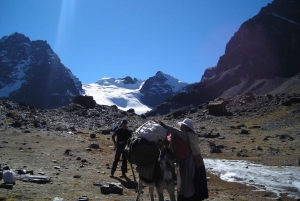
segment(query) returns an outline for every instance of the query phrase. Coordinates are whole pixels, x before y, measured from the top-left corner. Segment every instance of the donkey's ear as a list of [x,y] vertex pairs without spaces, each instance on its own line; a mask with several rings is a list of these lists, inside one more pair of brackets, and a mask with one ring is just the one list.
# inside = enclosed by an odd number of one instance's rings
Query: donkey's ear
[[169,146],[169,148],[173,153],[176,147],[176,141],[174,136],[172,136]]
[[163,140],[159,139],[157,143],[159,150],[162,151],[165,147]]

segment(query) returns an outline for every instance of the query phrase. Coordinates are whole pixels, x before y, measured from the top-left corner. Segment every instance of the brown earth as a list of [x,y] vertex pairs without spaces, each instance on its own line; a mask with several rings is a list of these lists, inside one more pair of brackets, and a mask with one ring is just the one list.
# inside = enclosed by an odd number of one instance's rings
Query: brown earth
[[[136,195],[135,190],[128,187],[125,179],[119,177],[121,173],[119,167],[113,179],[109,177],[110,169],[114,155],[113,145],[111,139],[111,134],[101,134],[103,130],[108,130],[108,125],[104,123],[91,129],[89,124],[81,123],[88,120],[94,122],[103,121],[103,117],[99,115],[82,118],[78,115],[80,122],[74,122],[75,125],[82,124],[72,131],[67,129],[55,129],[53,115],[45,116],[47,112],[35,112],[36,118],[45,118],[47,122],[43,129],[33,126],[33,122],[29,121],[25,124],[23,120],[21,127],[11,126],[25,110],[21,108],[9,109],[3,103],[0,108],[0,160],[3,169],[6,165],[15,170],[20,169],[33,170],[33,175],[47,176],[52,180],[45,184],[40,184],[18,180],[12,189],[0,188],[0,200],[14,201],[23,200],[52,200],[57,197],[67,200],[78,200],[81,195],[86,195],[91,200],[134,200]],[[299,166],[298,161],[300,157],[300,123],[300,104],[296,103],[287,106],[267,100],[264,96],[256,97],[255,101],[248,101],[242,96],[231,97],[226,109],[234,114],[230,116],[215,116],[209,115],[205,104],[197,109],[177,118],[171,115],[157,117],[153,119],[160,120],[169,125],[176,126],[177,122],[187,117],[192,118],[199,135],[223,136],[225,138],[201,138],[199,144],[204,158],[246,160],[255,163],[272,166]],[[208,169],[209,200],[268,200],[276,196],[271,192],[259,192],[253,187],[231,182],[222,181],[218,175],[210,174]],[[152,118],[143,119],[138,115],[118,115],[110,113],[105,116],[115,116],[114,122],[118,122],[120,119],[127,118],[130,124],[130,128],[134,130],[144,122]],[[99,186],[95,182],[102,185],[107,185],[112,182],[122,183],[123,195],[115,194],[101,194]],[[213,142],[217,146],[222,146],[222,153],[210,153],[210,146]],[[144,188],[144,200],[149,200],[148,190]],[[91,143],[99,144],[100,148],[91,148],[87,150]],[[295,200],[282,194],[280,200]],[[130,179],[134,179],[130,170],[127,175]],[[240,134],[243,128],[249,134]],[[96,138],[89,137],[91,133],[96,134]],[[61,115],[66,115],[65,110],[61,110]],[[257,150],[257,146],[261,146],[262,150]],[[165,191],[166,200],[169,197]],[[16,175],[20,178],[25,175]],[[83,110],[77,108],[76,112]],[[64,153],[69,149],[69,154]],[[156,201],[158,199],[155,192]]]

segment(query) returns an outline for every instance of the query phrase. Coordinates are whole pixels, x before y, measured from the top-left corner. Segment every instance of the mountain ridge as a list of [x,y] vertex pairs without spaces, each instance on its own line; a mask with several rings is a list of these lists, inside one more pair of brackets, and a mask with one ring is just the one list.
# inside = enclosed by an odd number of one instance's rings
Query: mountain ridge
[[[174,92],[175,93],[186,90],[185,88],[188,84],[177,79],[160,71],[158,71],[155,75],[151,77],[146,80],[142,80],[128,76],[124,78],[103,78],[94,83],[88,84],[83,84],[84,94],[88,96],[93,96],[96,103],[103,105],[116,105],[119,109],[124,110],[134,109],[137,114],[141,114],[151,110],[153,105],[156,103],[161,103],[172,96]],[[146,96],[148,100],[146,103],[144,101]],[[156,98],[160,96],[160,99]]]
[[225,54],[221,56],[215,67],[208,68],[204,73],[200,82],[194,85],[194,88],[188,93],[181,93],[154,108],[145,115],[151,116],[167,114],[176,110],[186,110],[199,105],[205,102],[214,100],[219,97],[250,93],[258,94],[277,93],[300,93],[300,87],[292,89],[291,83],[299,87],[300,80],[295,77],[300,71],[300,51],[300,22],[296,21],[300,19],[300,1],[286,0],[274,0],[272,3],[262,8],[258,14],[243,23],[226,45]]
[[0,41],[0,65],[1,69],[0,80],[0,97],[3,97],[13,101],[20,101],[32,106],[39,108],[49,109],[65,105],[71,103],[73,98],[83,93],[81,85],[82,85],[78,78],[65,66],[61,62],[58,56],[51,48],[47,41],[41,40],[32,41],[23,34],[16,32],[10,35],[2,37]]

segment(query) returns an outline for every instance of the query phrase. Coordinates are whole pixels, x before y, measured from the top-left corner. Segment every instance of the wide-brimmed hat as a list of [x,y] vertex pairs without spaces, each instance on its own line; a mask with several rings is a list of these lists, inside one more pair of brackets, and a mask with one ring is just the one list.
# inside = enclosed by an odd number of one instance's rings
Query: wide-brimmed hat
[[188,118],[185,118],[187,119],[183,119],[185,120],[181,122],[177,122],[179,123],[177,124],[181,126],[182,124],[186,126],[195,132],[195,131],[192,120]]

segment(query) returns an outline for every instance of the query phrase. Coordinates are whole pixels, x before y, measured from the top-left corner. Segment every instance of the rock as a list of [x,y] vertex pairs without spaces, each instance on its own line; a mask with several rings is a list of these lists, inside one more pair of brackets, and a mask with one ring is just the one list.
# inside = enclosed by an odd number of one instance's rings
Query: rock
[[220,134],[218,133],[216,134],[208,133],[203,136],[199,136],[201,137],[210,138],[216,138],[220,137]]
[[285,106],[291,106],[292,104],[290,100],[286,101],[283,101],[281,104]]
[[66,149],[64,153],[65,155],[69,155],[71,150],[70,149]]
[[114,183],[110,183],[112,184],[109,184],[110,193],[119,194],[123,194],[123,188],[120,186]]
[[11,189],[13,188],[13,184],[3,183],[4,184],[0,184],[0,188]]
[[9,112],[7,114],[6,112],[6,117],[12,118],[14,115],[13,113]]
[[237,155],[239,157],[248,157],[248,155],[244,153],[238,152]]
[[101,134],[107,135],[105,134],[110,134],[110,130],[103,130],[102,129]]
[[91,109],[95,107],[96,103],[96,101],[92,99],[94,98],[91,96],[78,96],[73,99],[73,103],[78,104],[86,108],[90,108]]
[[244,129],[243,128],[240,132],[240,134],[249,134],[249,131]]
[[300,103],[300,98],[298,97],[293,97],[289,99],[289,102],[293,103],[292,104],[296,103]]
[[72,131],[76,131],[76,130],[75,126],[70,126],[68,129]]
[[287,134],[283,134],[279,135],[276,135],[276,137],[278,137],[280,139],[287,139],[293,141],[294,139],[294,138]]
[[64,199],[59,197],[55,197],[52,201],[66,201]]
[[208,110],[210,115],[225,115],[227,113],[226,106],[226,102],[222,100],[218,101],[210,101],[208,105]]
[[94,182],[93,185],[96,186],[101,186],[103,185],[99,182]]
[[16,170],[17,172],[17,174],[29,174],[33,175],[33,170],[29,171],[28,171],[24,169],[20,169]]
[[242,127],[246,127],[246,125],[242,124],[236,126],[237,129],[241,129]]
[[101,186],[100,189],[102,194],[110,194],[110,187],[108,186]]
[[253,126],[249,128],[255,129],[262,128],[260,126],[256,125]]
[[185,111],[179,110],[174,112],[173,112],[172,116],[173,114],[173,118],[178,118],[182,117],[188,113]]
[[52,180],[48,177],[44,176],[42,176],[26,175],[26,176],[19,179],[24,182],[29,182],[41,184],[45,184],[50,182]]
[[100,148],[99,144],[97,143],[93,143],[88,146],[91,148],[95,148],[96,149]]
[[135,110],[131,108],[126,111],[129,113],[134,113],[135,111]]
[[190,109],[189,113],[192,114],[197,112],[197,108],[192,108],[194,109]]
[[83,195],[79,197],[78,200],[79,201],[88,201],[89,200],[88,196],[84,195]]
[[10,170],[10,167],[7,165],[5,165],[1,168],[4,170]]
[[22,125],[22,123],[18,121],[13,121],[15,122],[11,123],[11,126],[16,128],[20,128]]
[[121,184],[117,183],[110,183],[109,186],[105,185],[106,186],[101,186],[100,189],[102,194],[108,194],[112,193],[117,194],[123,194],[123,188],[120,186],[119,185]]
[[256,150],[261,151],[263,150],[260,146],[256,146]]
[[210,149],[210,153],[222,153],[221,149],[217,147],[211,147]]
[[268,153],[273,154],[273,155],[279,153],[279,150],[271,147],[269,147]]

